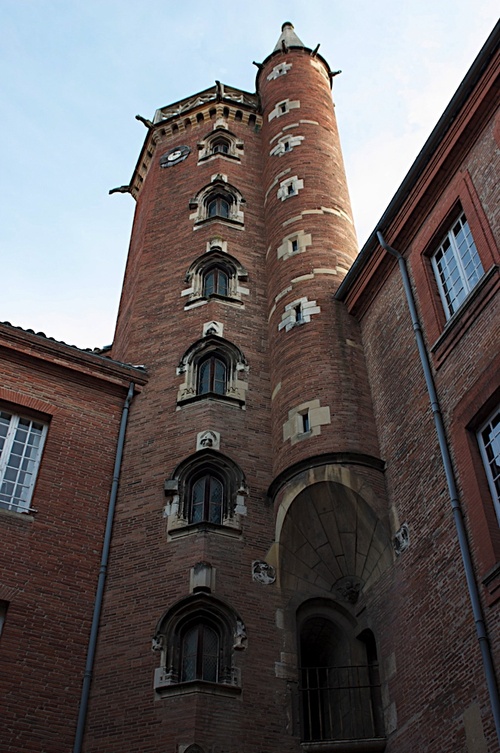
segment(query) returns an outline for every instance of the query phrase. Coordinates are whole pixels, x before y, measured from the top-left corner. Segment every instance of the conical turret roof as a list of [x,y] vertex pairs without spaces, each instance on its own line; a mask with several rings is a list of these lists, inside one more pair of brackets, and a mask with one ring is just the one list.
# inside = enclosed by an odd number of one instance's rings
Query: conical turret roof
[[288,48],[291,47],[304,47],[303,43],[295,33],[293,25],[289,22],[285,22],[282,26],[282,32],[274,49],[273,52],[280,50],[284,47]]

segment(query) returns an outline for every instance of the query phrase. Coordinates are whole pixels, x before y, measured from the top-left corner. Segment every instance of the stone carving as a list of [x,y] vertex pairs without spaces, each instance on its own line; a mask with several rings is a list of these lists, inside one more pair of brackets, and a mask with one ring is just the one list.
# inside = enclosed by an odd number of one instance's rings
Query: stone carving
[[205,449],[209,449],[220,450],[220,433],[210,430],[202,432],[197,433],[197,440],[196,447],[197,451]]
[[242,650],[246,648],[246,643],[247,639],[246,630],[245,626],[241,620],[237,620],[236,626],[236,630],[234,636],[234,641],[233,648],[236,650]]
[[273,584],[276,580],[275,568],[271,565],[264,561],[257,560],[252,562],[252,579],[256,582],[266,585]]
[[203,328],[203,337],[214,335],[221,337],[223,336],[223,324],[219,322],[215,321],[204,323]]
[[410,544],[409,527],[407,523],[404,523],[401,527],[396,533],[393,538],[393,542],[395,551],[398,556],[409,547]]
[[360,592],[363,586],[363,581],[359,578],[355,576],[346,576],[335,583],[335,591],[342,600],[354,605],[358,600]]
[[152,651],[159,651],[163,649],[164,643],[164,636],[162,635],[157,635],[152,638]]

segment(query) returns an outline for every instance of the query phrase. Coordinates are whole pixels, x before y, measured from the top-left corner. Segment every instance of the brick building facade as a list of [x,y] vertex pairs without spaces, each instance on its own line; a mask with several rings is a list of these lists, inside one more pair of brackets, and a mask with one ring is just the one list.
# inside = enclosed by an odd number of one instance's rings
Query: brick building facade
[[[1,329],[8,367],[0,399],[4,436],[0,521],[9,543],[2,553],[0,604],[5,618],[0,657],[13,668],[1,674],[7,701],[5,751],[70,751],[77,753],[213,753],[294,751],[495,753],[498,743],[431,410],[396,261],[372,237],[358,254],[331,94],[332,70],[317,51],[306,47],[286,23],[275,49],[258,68],[255,94],[217,85],[156,112],[128,188],[137,205],[114,342],[107,352],[86,353],[7,326]],[[498,667],[499,523],[498,188],[498,31],[493,32],[380,222],[386,240],[406,258],[454,465],[493,668]],[[27,448],[26,483],[17,497],[9,474],[19,471],[15,447]],[[108,559],[106,515],[114,524]],[[96,647],[95,660],[85,666],[88,642]],[[98,572],[103,598],[93,609]]]

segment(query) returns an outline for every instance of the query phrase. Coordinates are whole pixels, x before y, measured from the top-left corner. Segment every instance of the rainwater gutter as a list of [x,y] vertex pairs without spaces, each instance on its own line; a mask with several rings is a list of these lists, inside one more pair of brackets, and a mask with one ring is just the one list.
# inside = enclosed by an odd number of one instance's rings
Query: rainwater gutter
[[424,375],[432,411],[444,468],[452,510],[465,572],[468,588],[483,664],[497,736],[500,743],[500,701],[490,642],[487,633],[471,556],[462,509],[460,504],[457,487],[442,415],[421,328],[405,259],[401,253],[387,244],[381,232],[377,230],[377,237],[380,245],[397,259],[402,279]]
[[89,697],[93,673],[93,667],[106,578],[108,566],[109,554],[121,465],[130,404],[132,400],[135,386],[133,382],[130,382],[128,392],[123,406],[116,451],[112,484],[109,501],[106,525],[103,543],[100,567],[91,629],[87,653],[87,657],[80,701],[73,753],[81,753],[83,738],[85,730]]

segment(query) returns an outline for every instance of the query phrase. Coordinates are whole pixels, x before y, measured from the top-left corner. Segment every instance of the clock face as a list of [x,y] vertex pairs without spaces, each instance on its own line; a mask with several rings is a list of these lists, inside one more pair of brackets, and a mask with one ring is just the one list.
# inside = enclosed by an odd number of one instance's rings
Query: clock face
[[185,145],[175,147],[170,150],[160,158],[160,166],[165,168],[166,167],[170,167],[186,159],[191,151],[189,147]]

